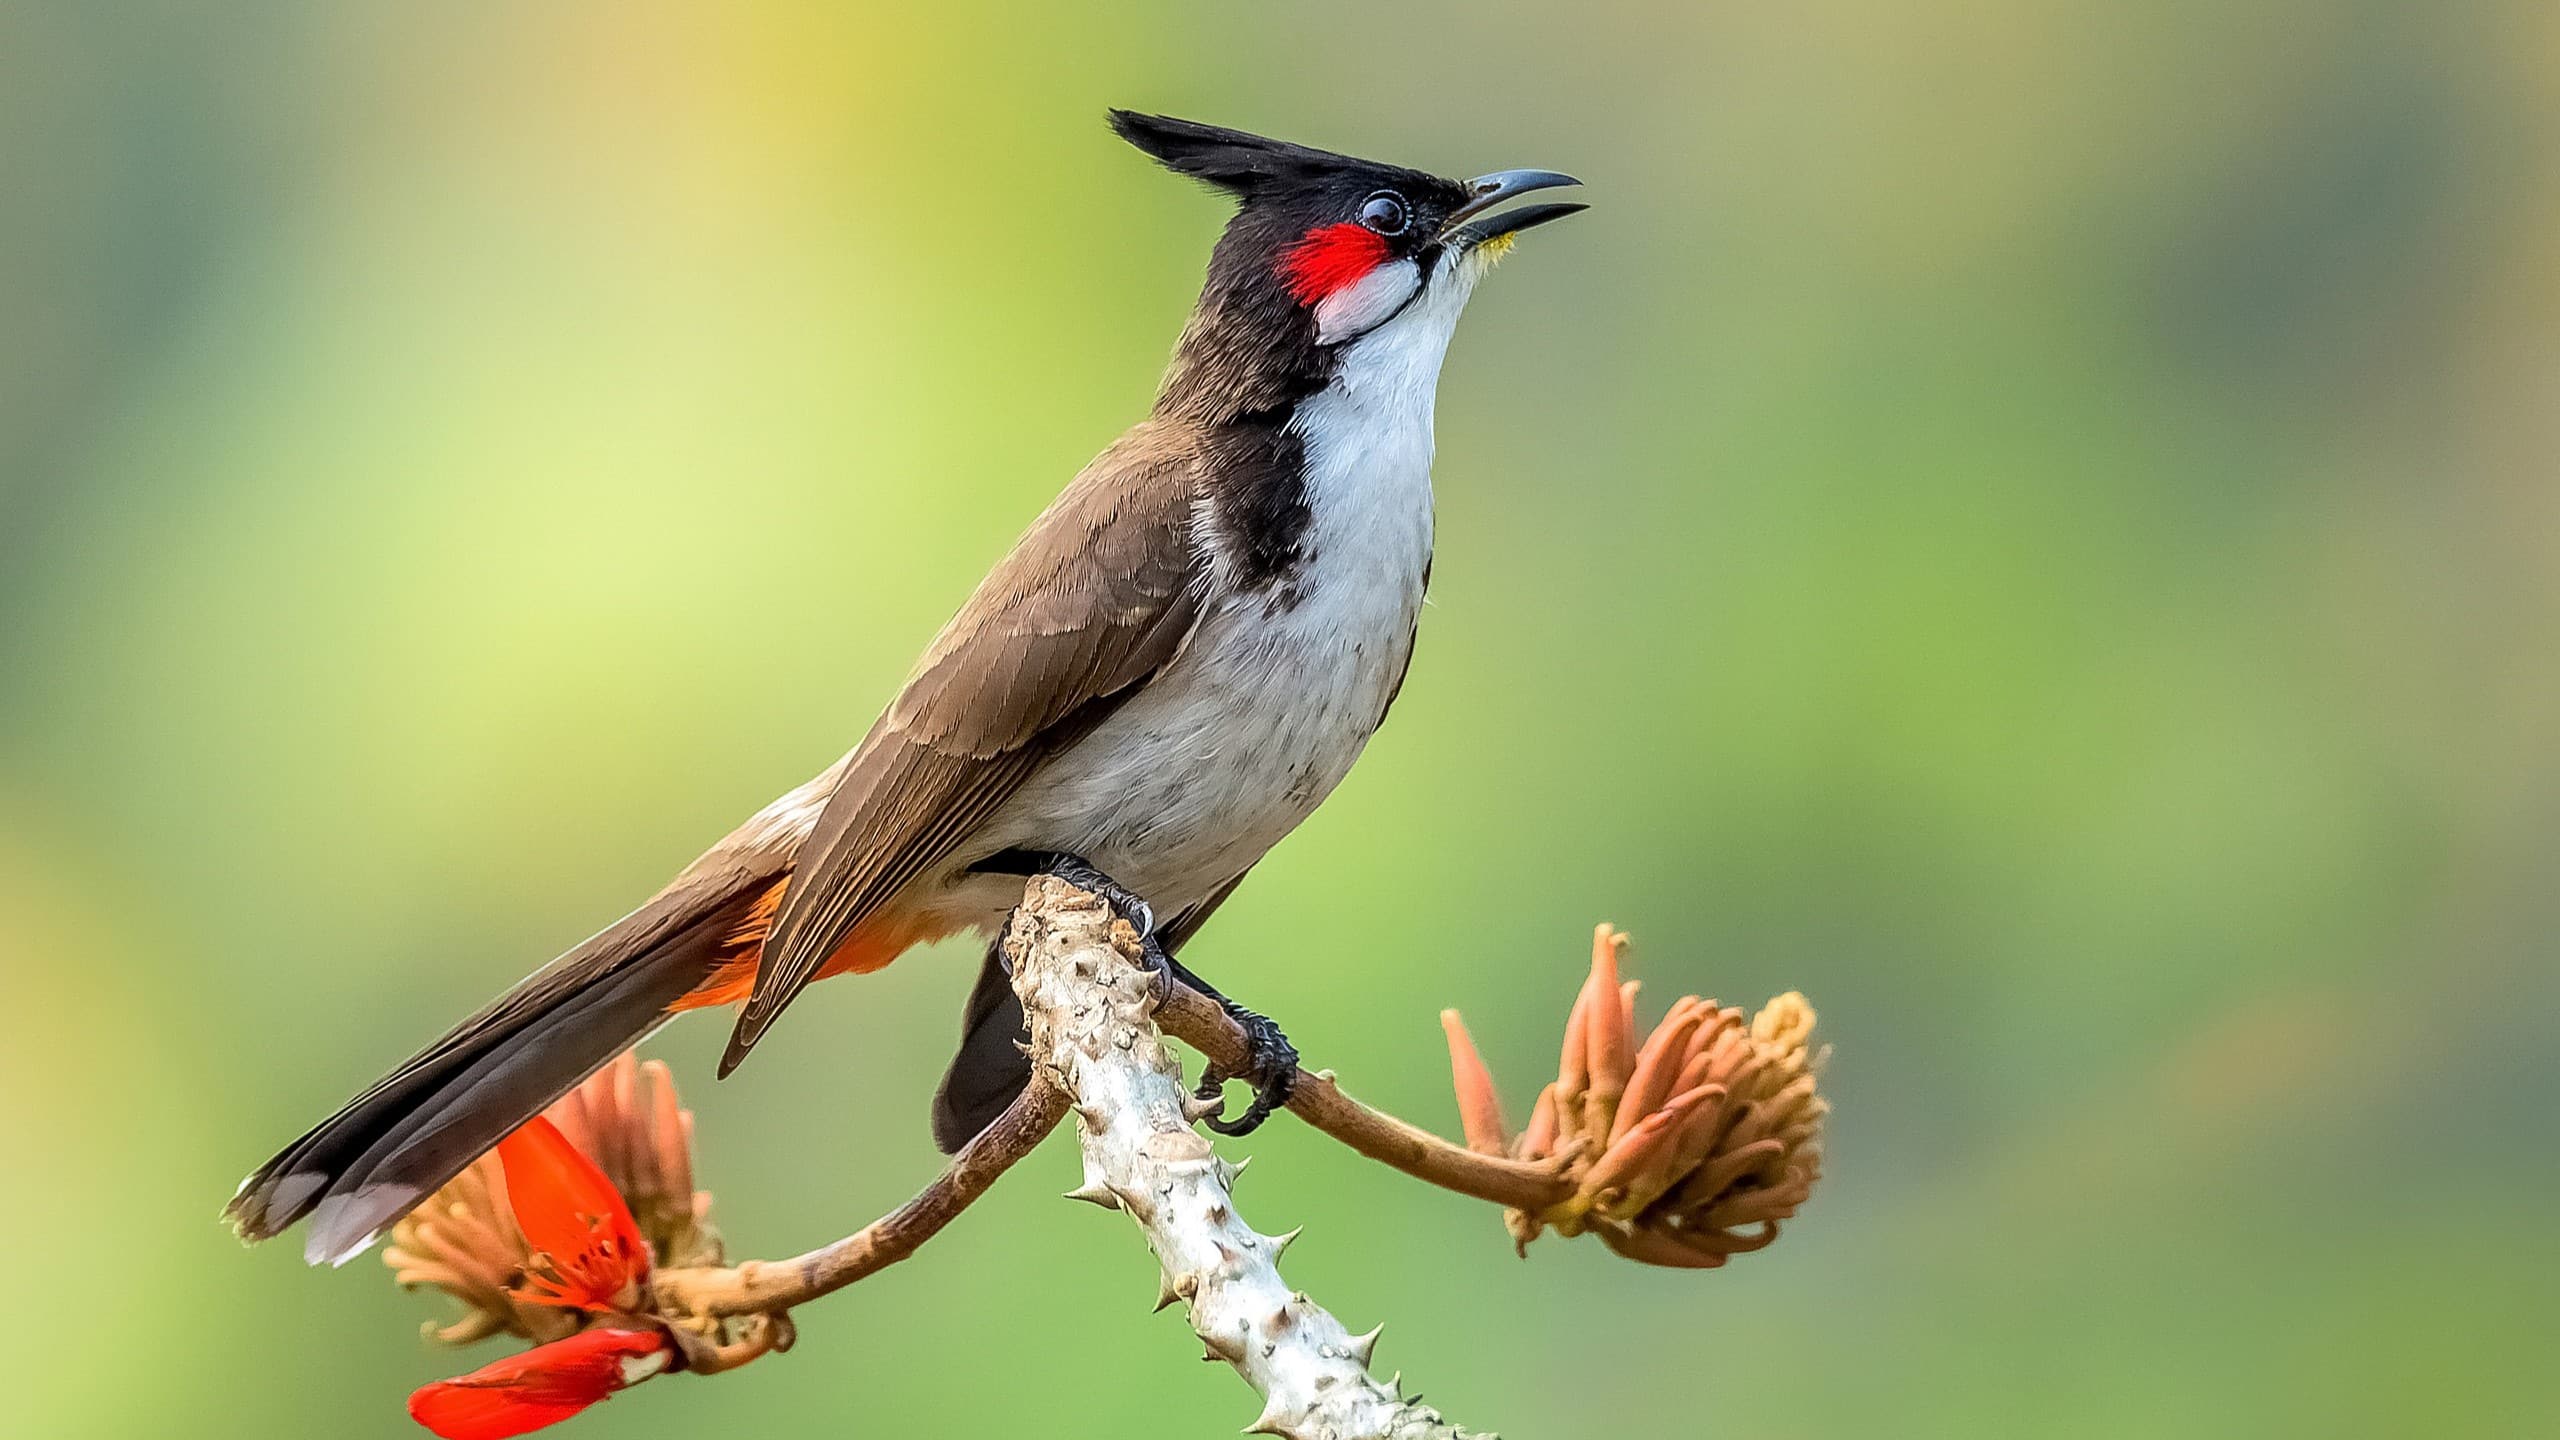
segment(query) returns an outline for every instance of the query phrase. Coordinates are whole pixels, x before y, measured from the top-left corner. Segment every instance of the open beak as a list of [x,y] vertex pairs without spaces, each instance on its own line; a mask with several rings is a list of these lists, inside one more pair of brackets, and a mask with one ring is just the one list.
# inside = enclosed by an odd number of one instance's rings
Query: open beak
[[1468,181],[1469,200],[1448,214],[1439,238],[1443,243],[1464,248],[1511,235],[1589,208],[1580,203],[1553,203],[1528,206],[1497,215],[1487,213],[1518,195],[1538,190],[1580,185],[1574,177],[1548,170],[1520,169],[1496,172]]

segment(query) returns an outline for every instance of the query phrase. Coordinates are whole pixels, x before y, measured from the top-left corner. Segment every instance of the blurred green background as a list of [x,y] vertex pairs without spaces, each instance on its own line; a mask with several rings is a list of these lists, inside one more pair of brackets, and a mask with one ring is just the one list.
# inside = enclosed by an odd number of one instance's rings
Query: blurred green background
[[[1450,1126],[1435,1009],[1463,1005],[1518,1107],[1535,1091],[1595,919],[1631,927],[1651,997],[1807,990],[1836,1049],[1830,1178],[1778,1247],[1711,1274],[1657,1273],[1554,1240],[1515,1262],[1494,1215],[1275,1124],[1242,1195],[1265,1229],[1306,1223],[1293,1274],[1454,1415],[1514,1435],[2554,1435],[2555,1400],[2560,788],[2560,12],[2546,4],[2238,3],[1003,5],[84,5],[0,8],[0,1194],[19,1435],[405,1435],[405,1391],[497,1354],[435,1352],[371,1258],[330,1274],[232,1243],[213,1218],[239,1174],[454,1017],[645,894],[711,838],[856,738],[935,627],[1065,477],[1143,410],[1223,212],[1106,135],[1107,103],[1166,109],[1463,175],[1514,164],[1575,169],[1595,211],[1533,237],[1475,303],[1443,381],[1437,601],[1397,715],[1342,793],[1262,869],[1191,955],[1371,1097]],[[733,1377],[647,1386],[572,1434],[1215,1435],[1253,1413],[1232,1375],[1196,1362],[1125,1222],[1055,1200],[1073,1165],[1056,1142],[922,1258],[804,1313],[801,1350]],[[923,1118],[972,958],[947,951],[812,993],[735,1081],[710,1082],[719,1024],[663,1036],[703,1122],[704,1170],[741,1254],[788,1254],[898,1201],[933,1169]]]

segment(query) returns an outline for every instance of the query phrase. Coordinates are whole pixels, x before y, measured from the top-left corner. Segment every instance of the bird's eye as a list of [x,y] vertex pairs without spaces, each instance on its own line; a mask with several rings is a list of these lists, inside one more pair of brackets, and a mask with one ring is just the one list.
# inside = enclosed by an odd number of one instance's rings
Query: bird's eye
[[1409,224],[1407,207],[1401,198],[1390,192],[1379,192],[1366,199],[1359,216],[1360,223],[1369,230],[1382,235],[1392,236],[1401,234]]

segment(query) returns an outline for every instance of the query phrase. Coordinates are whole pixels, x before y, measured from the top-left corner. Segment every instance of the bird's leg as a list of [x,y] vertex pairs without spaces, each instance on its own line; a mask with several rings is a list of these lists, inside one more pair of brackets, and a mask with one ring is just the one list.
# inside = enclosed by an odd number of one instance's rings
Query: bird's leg
[[983,872],[1054,876],[1100,897],[1140,933],[1142,959],[1166,986],[1177,981],[1218,1003],[1242,1030],[1247,1042],[1247,1063],[1232,1075],[1214,1064],[1204,1073],[1195,1096],[1204,1101],[1218,1101],[1228,1080],[1242,1080],[1254,1085],[1254,1100],[1233,1120],[1213,1112],[1203,1122],[1221,1135],[1240,1136],[1251,1133],[1288,1101],[1296,1078],[1299,1054],[1276,1022],[1233,1001],[1174,959],[1157,934],[1153,911],[1146,901],[1079,856],[1064,852],[1030,852],[1011,850],[991,856],[971,868]]
[[1225,997],[1221,992],[1169,956],[1167,961],[1175,978],[1202,995],[1216,1001],[1239,1026],[1248,1042],[1246,1064],[1232,1076],[1213,1063],[1204,1073],[1194,1097],[1203,1101],[1222,1101],[1224,1083],[1232,1078],[1253,1084],[1255,1096],[1246,1109],[1232,1120],[1213,1112],[1202,1121],[1220,1135],[1241,1136],[1253,1132],[1289,1100],[1298,1069],[1299,1053],[1276,1022]]

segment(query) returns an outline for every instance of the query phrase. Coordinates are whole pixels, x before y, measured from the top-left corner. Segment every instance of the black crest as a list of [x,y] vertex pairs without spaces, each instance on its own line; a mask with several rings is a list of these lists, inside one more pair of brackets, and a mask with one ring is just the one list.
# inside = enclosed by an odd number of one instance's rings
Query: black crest
[[1326,191],[1398,186],[1435,195],[1451,183],[1425,173],[1183,119],[1116,109],[1109,112],[1111,127],[1128,142],[1177,173],[1210,183],[1245,200],[1305,197]]

